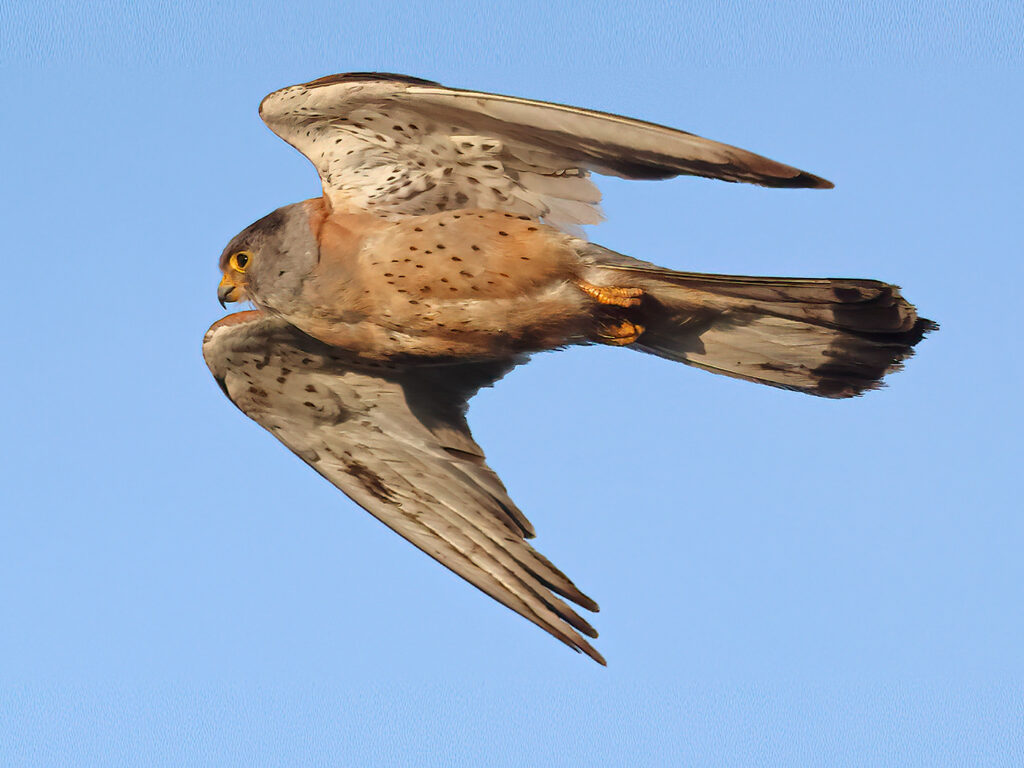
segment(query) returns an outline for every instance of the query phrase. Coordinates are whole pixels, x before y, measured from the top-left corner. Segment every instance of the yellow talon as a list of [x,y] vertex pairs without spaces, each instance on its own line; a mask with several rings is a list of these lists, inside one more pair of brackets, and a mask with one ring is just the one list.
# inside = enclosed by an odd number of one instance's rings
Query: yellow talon
[[581,290],[600,304],[627,307],[640,305],[641,301],[639,297],[643,295],[643,289],[630,287],[597,286],[577,278],[573,282]]
[[598,330],[598,336],[601,343],[618,346],[624,346],[634,343],[645,330],[644,326],[633,323],[627,320],[623,320],[619,322],[601,325]]

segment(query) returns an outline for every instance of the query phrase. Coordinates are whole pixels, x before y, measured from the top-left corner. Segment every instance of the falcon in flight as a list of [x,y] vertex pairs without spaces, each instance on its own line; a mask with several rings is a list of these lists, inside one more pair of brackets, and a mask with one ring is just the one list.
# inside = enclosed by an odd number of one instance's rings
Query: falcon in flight
[[216,321],[204,338],[203,357],[226,396],[315,470],[395,532],[477,587],[571,647],[605,663],[586,638],[598,634],[568,603],[596,612],[599,606],[526,541],[535,533],[472,438],[465,416],[469,399],[536,353],[572,345],[606,344],[637,350],[724,375],[829,398],[847,398],[877,387],[935,324],[920,317],[895,286],[865,279],[804,279],[713,275],[668,270],[586,241],[578,228],[601,220],[592,172],[632,179],[664,179],[683,174],[782,188],[831,188],[824,179],[738,148],[647,122],[567,106],[452,88],[411,76],[353,72],[275,91],[263,100],[259,114],[272,130],[313,162],[322,180],[323,196],[279,208],[231,239],[220,259],[220,302],[250,301],[256,308]]

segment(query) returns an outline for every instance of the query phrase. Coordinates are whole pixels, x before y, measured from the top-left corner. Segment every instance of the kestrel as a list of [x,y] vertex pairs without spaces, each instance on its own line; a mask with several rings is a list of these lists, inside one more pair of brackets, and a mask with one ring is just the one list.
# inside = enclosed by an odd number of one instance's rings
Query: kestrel
[[204,358],[224,392],[240,409],[381,522],[469,582],[571,647],[605,663],[584,637],[598,634],[566,601],[596,612],[599,607],[526,541],[535,534],[472,437],[465,418],[468,399],[537,352],[573,345],[603,344],[627,347],[717,373],[825,397],[845,398],[877,387],[935,324],[920,317],[895,286],[872,280],[722,276],[673,271],[614,252],[584,239],[577,228],[601,220],[592,172],[634,179],[663,179],[683,174],[775,187],[830,189],[831,182],[740,149],[655,124],[573,107],[447,87],[401,75],[357,73],[332,76],[273,92],[260,105],[260,115],[271,129],[312,161],[321,177],[323,196],[278,209],[245,229],[231,241],[221,256],[220,302],[250,301],[257,309],[227,316],[210,327],[203,342]]

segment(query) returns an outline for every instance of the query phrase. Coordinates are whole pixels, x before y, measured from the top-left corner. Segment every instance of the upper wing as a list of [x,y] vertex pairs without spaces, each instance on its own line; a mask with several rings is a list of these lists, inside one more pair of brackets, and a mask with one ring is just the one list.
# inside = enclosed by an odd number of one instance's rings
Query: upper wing
[[376,73],[353,73],[332,76],[277,91],[264,98],[259,111],[267,126],[313,161],[321,177],[325,196],[335,206],[373,211],[381,215],[423,214],[458,208],[483,208],[540,218],[562,228],[600,222],[599,192],[589,178],[590,171],[633,179],[662,179],[685,174],[777,187],[830,188],[831,182],[747,151],[663,126],[601,112],[506,96],[455,89],[417,78]]
[[597,637],[596,631],[555,595],[561,595],[592,611],[599,608],[524,539],[533,533],[529,522],[513,503],[496,474],[486,464],[482,450],[473,440],[465,421],[466,402],[480,387],[493,383],[514,366],[514,362],[438,365],[405,370],[388,363],[358,363],[280,320],[255,311],[229,315],[211,327],[204,340],[203,353],[209,367],[229,399],[348,496],[404,538],[483,591],[575,649],[604,664],[604,660],[578,632]]

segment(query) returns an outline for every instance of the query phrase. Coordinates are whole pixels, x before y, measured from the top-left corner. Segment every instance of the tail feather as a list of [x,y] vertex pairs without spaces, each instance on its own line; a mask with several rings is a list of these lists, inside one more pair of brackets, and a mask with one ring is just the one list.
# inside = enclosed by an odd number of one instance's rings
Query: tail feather
[[900,368],[918,342],[938,325],[917,315],[916,308],[902,297],[897,286],[871,280],[825,278],[817,279],[712,275],[671,271],[592,245],[592,273],[587,277],[600,284],[643,288],[645,297],[639,306],[622,310],[645,329],[632,347],[720,374],[827,397],[845,398],[879,387],[884,375]]

